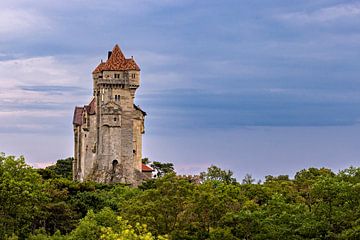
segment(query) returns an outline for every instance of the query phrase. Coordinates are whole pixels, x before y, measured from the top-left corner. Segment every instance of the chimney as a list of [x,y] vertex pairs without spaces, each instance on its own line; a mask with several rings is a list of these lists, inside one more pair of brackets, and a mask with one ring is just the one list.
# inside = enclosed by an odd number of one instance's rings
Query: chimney
[[108,51],[108,59],[111,57],[112,51]]

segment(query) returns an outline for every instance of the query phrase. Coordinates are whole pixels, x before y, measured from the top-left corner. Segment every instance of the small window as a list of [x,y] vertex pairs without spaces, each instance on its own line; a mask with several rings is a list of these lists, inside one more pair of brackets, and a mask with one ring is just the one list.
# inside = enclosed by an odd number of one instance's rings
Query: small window
[[132,75],[133,80],[134,79],[136,78],[136,74],[134,72]]
[[117,119],[118,118],[114,117],[114,121],[117,121]]
[[118,165],[118,161],[117,160],[113,160],[112,163],[112,169],[113,173],[115,173],[117,165]]
[[115,95],[115,101],[120,101],[120,95]]
[[120,74],[114,74],[114,78],[120,78]]

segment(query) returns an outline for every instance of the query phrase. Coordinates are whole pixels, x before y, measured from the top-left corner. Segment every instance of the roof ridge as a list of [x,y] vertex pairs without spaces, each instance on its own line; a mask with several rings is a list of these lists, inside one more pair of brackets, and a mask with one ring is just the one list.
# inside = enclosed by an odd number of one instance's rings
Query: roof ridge
[[109,58],[106,62],[106,63],[116,60],[126,60],[125,56],[121,50],[118,44],[116,44],[113,49],[111,54]]
[[115,71],[133,70],[140,71],[139,67],[133,58],[126,58],[122,51],[121,50],[118,44],[115,44],[110,56],[105,63],[101,62],[95,69],[92,73],[98,73],[104,71],[104,70]]

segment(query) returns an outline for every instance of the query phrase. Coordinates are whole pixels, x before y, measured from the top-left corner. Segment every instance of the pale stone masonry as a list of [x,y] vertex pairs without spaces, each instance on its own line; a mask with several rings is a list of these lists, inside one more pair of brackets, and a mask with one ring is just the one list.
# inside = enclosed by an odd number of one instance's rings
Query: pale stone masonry
[[75,108],[73,121],[74,133],[74,148],[73,175],[73,180],[83,181],[90,180],[104,183],[119,182],[136,186],[144,179],[150,177],[152,169],[142,164],[142,135],[144,132],[144,121],[146,113],[134,104],[135,93],[140,84],[140,69],[132,57],[127,60],[117,44],[109,54],[106,62],[101,62],[92,73],[93,79],[93,98],[89,105]]

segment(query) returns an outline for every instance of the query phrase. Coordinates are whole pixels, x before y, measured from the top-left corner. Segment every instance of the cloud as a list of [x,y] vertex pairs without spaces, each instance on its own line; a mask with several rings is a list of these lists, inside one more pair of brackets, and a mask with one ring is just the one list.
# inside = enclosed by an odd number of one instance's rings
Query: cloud
[[0,8],[0,35],[2,36],[0,41],[7,41],[14,38],[21,37],[32,34],[37,33],[37,34],[41,31],[47,30],[47,31],[51,29],[50,24],[48,19],[37,12],[30,10],[14,9],[4,8]]
[[349,127],[324,127],[320,128],[314,127],[246,127],[224,130],[205,130],[197,129],[194,135],[194,129],[183,130],[181,133],[157,136],[144,134],[144,155],[150,159],[174,163],[176,171],[180,174],[198,173],[213,164],[225,169],[230,169],[235,172],[235,177],[241,180],[247,172],[258,178],[262,178],[267,175],[292,174],[304,168],[315,167],[329,167],[335,170],[353,165],[358,165],[358,158],[360,151],[358,144],[358,137],[360,133],[360,127],[357,125]]
[[75,64],[70,61],[62,61],[52,56],[46,56],[44,57],[24,58],[20,59],[0,61],[0,70],[1,74],[0,79],[2,86],[0,90],[0,114],[1,132],[42,131],[52,130],[55,134],[57,128],[61,133],[61,128],[68,123],[70,128],[71,116],[73,107],[77,104],[85,104],[91,97],[91,92],[86,89],[91,87],[91,80],[87,81],[89,85],[83,86],[80,78],[81,74],[78,70],[80,64]]
[[135,60],[139,62],[141,66],[146,66],[147,68],[154,67],[162,67],[165,65],[175,65],[185,61],[185,59],[174,54],[165,54],[157,52],[151,51],[135,51],[134,53],[136,58]]
[[245,126],[336,126],[354,125],[359,122],[360,114],[359,108],[360,102],[357,91],[353,90],[342,91],[330,90],[300,89],[270,88],[268,89],[245,89],[234,92],[222,92],[200,91],[188,89],[181,89],[169,91],[160,91],[156,93],[148,94],[144,94],[139,100],[141,107],[149,113],[148,124],[152,127],[153,131],[176,131],[170,126],[177,125],[177,131],[182,131],[185,129],[232,129]]
[[320,23],[333,21],[341,19],[347,19],[351,18],[360,17],[360,3],[353,3],[349,4],[339,4],[334,6],[323,8],[310,12],[303,11],[301,12],[296,12],[284,14],[279,17],[281,20],[293,22],[301,24],[307,24],[316,22]]

